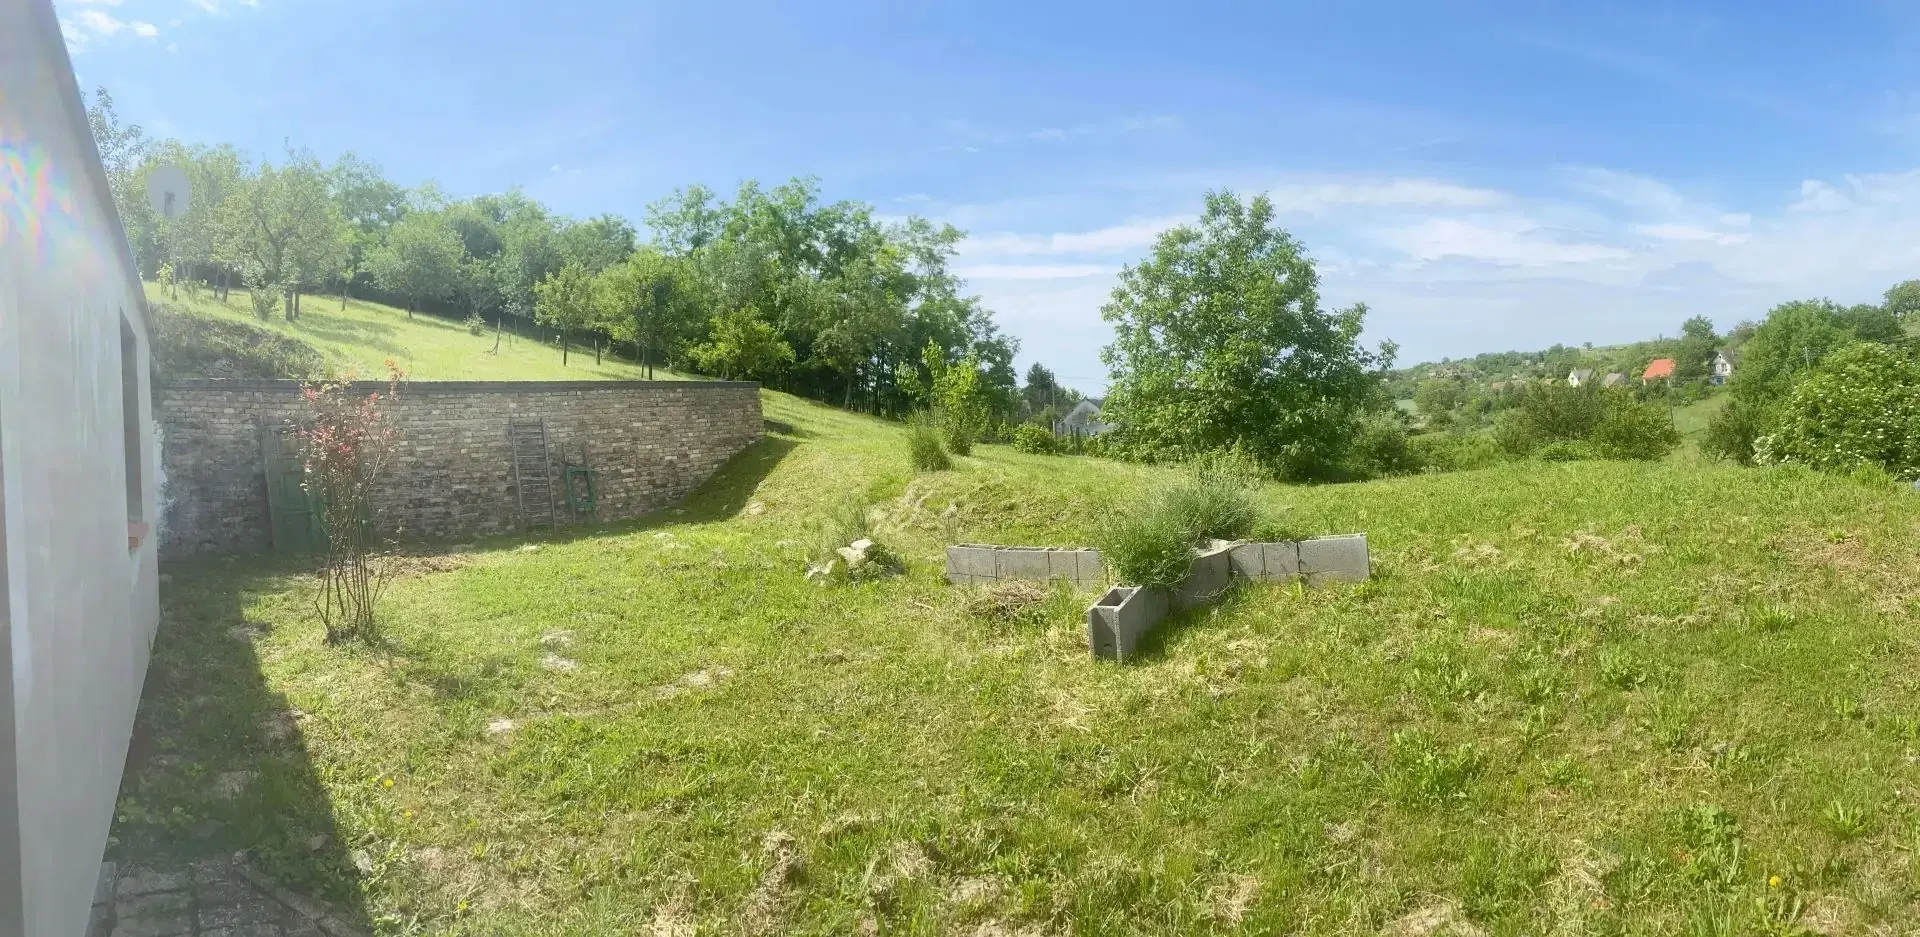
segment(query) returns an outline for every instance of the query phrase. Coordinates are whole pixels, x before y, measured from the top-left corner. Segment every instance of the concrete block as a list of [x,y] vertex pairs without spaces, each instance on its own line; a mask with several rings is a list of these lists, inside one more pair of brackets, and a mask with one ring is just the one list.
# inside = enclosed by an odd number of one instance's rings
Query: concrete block
[[1299,544],[1291,541],[1261,543],[1264,571],[1263,581],[1284,583],[1292,581],[1300,576],[1300,557]]
[[1310,586],[1328,582],[1362,582],[1370,578],[1370,562],[1365,534],[1354,534],[1342,536],[1315,538],[1299,542],[1300,569]]
[[1056,549],[1047,551],[1047,558],[1049,570],[1048,578],[1055,580],[1076,581],[1078,577],[1077,551]]
[[1232,571],[1235,575],[1250,581],[1264,581],[1264,549],[1267,544],[1257,543],[1242,543],[1234,546],[1230,552],[1230,563]]
[[1116,587],[1107,591],[1088,611],[1087,623],[1090,652],[1097,658],[1123,660],[1130,656],[1150,629],[1168,614],[1170,609],[1168,595],[1164,590],[1152,587]]
[[1176,610],[1190,609],[1210,602],[1226,591],[1232,580],[1231,554],[1233,543],[1220,543],[1195,555],[1186,578],[1173,592],[1171,599],[1172,607]]
[[1103,583],[1106,577],[1102,555],[1096,550],[1084,549],[1076,551],[1076,563],[1078,571],[1076,578],[1081,585],[1087,587],[1096,587]]
[[1011,547],[995,550],[996,576],[1001,579],[1044,580],[1049,576],[1048,551],[1043,548]]
[[972,545],[956,545],[947,548],[947,574],[950,581],[955,583],[972,582],[984,578],[991,579],[995,573],[994,552],[992,548]]

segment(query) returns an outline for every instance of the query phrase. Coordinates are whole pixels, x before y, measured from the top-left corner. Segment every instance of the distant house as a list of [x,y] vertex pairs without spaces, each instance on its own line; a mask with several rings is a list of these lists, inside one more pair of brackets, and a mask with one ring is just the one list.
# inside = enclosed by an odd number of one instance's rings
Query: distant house
[[1100,418],[1103,398],[1085,398],[1080,401],[1062,418],[1055,423],[1054,430],[1057,436],[1092,436],[1099,435],[1114,428],[1113,424],[1102,422]]
[[1675,365],[1674,358],[1658,358],[1652,360],[1643,374],[1643,384],[1648,384],[1658,380],[1667,380],[1672,378]]
[[1567,379],[1568,386],[1579,387],[1591,381],[1593,374],[1593,369],[1588,368],[1584,369],[1576,369],[1571,371]]
[[1603,378],[1602,385],[1605,388],[1614,388],[1619,387],[1625,384],[1627,380],[1626,374],[1619,372],[1610,372]]
[[1723,385],[1731,378],[1734,368],[1731,356],[1724,350],[1716,350],[1711,364],[1710,383],[1714,385]]

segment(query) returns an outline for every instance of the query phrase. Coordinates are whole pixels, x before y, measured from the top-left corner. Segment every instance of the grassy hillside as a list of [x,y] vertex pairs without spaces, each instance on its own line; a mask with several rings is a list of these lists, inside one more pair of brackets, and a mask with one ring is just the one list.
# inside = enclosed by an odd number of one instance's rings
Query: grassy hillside
[[[493,333],[472,336],[462,324],[423,314],[409,318],[403,310],[373,302],[350,300],[343,311],[338,297],[310,296],[303,298],[301,319],[290,324],[278,316],[266,322],[254,317],[246,291],[234,289],[224,305],[204,291],[198,301],[168,299],[157,285],[149,283],[146,290],[150,302],[163,302],[193,316],[263,329],[270,333],[307,344],[322,354],[328,366],[342,372],[349,368],[365,379],[384,376],[384,361],[392,359],[415,380],[633,380],[645,378],[645,371],[633,363],[606,357],[596,366],[592,349],[575,347],[564,367],[559,346],[510,335],[503,337],[497,355]],[[655,379],[683,379],[678,375],[656,367]]]
[[[1920,824],[1920,569],[1920,498],[1896,488],[1785,470],[1745,470],[1696,462],[1532,464],[1348,486],[1267,488],[1264,503],[1297,530],[1369,533],[1377,578],[1357,588],[1254,587],[1164,625],[1143,659],[1121,666],[1087,658],[1081,596],[1062,593],[1009,615],[941,579],[941,546],[956,541],[1075,544],[1094,539],[1116,500],[1166,479],[1172,470],[981,449],[951,472],[909,477],[897,428],[768,393],[768,416],[794,425],[741,457],[681,510],[532,544],[493,540],[414,560],[388,594],[389,650],[326,648],[302,572],[261,559],[173,565],[143,713],[163,756],[127,783],[115,836],[121,852],[254,850],[258,861],[302,889],[360,903],[381,933],[1541,934],[1879,933],[1920,925],[1913,847]],[[851,494],[876,500],[883,539],[908,557],[907,575],[867,586],[823,587],[802,578],[813,522]]]

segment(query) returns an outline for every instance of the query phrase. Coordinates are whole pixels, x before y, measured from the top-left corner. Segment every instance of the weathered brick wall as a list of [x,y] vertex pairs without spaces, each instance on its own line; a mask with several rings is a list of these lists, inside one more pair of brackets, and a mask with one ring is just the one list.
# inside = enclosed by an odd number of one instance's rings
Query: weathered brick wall
[[[521,527],[508,420],[544,419],[552,466],[551,489],[560,501],[562,453],[574,454],[581,444],[597,476],[598,520],[636,517],[688,495],[731,457],[761,437],[762,419],[757,386],[749,382],[420,382],[403,386],[394,414],[400,445],[374,501],[374,520],[385,532],[409,538],[464,538],[512,531]],[[271,540],[261,432],[277,432],[305,413],[295,381],[196,380],[171,383],[158,388],[155,410],[163,432],[164,506],[161,549],[170,554],[268,550]],[[556,506],[556,520],[566,522],[564,503]],[[385,390],[385,385],[365,383],[361,391]]]

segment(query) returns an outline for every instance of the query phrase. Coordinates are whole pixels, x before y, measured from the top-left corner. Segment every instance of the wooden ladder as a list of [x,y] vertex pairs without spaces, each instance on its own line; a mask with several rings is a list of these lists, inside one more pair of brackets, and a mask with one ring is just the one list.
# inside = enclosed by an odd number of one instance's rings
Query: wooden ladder
[[555,522],[550,455],[546,439],[544,419],[509,419],[509,430],[513,459],[521,529],[555,526]]

